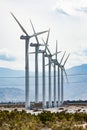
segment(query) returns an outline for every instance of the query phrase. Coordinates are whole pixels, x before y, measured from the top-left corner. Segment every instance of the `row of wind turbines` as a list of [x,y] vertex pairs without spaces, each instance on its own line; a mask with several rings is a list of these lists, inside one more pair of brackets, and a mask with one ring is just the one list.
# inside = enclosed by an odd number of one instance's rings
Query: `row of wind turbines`
[[[54,98],[53,96],[54,107],[56,107],[62,105],[63,105],[64,99],[64,78],[63,74],[64,72],[67,79],[67,75],[64,67],[68,59],[70,54],[68,54],[68,55],[62,65],[62,62],[63,60],[66,52],[64,52],[64,53],[60,61],[60,63],[57,56],[60,51],[58,53],[57,48],[57,40],[56,43],[56,51],[53,55],[50,51],[48,47],[48,43],[49,37],[50,29],[45,31],[39,32],[36,33],[36,32],[32,23],[30,19],[30,21],[34,34],[30,36],[23,27],[18,20],[11,11],[11,14],[18,24],[25,35],[22,35],[21,34],[20,39],[25,40],[25,107],[26,109],[30,109],[30,93],[29,86],[30,88],[29,79],[29,54],[35,54],[35,103],[38,103],[39,101],[39,92],[38,94],[39,86],[38,82],[39,78],[38,75],[39,71],[38,66],[38,57],[39,53],[42,53],[42,100],[43,108],[46,108],[46,85],[45,80],[46,82],[45,75],[45,66],[46,68],[45,59],[47,56],[48,60],[48,91],[49,89],[48,93],[49,97],[48,102],[48,107],[51,108],[52,106],[52,91],[51,74],[51,68],[53,65],[54,74],[53,78],[54,82],[53,89],[54,87]],[[47,33],[47,37],[46,42],[42,39],[43,40],[43,44],[39,43],[38,35],[45,34],[43,33]],[[35,47],[35,52],[29,52],[29,48],[30,46],[33,47]],[[33,37],[35,37],[36,41],[36,43],[30,43],[30,39]],[[40,46],[44,46],[46,48],[42,50],[41,51]],[[58,93],[58,98],[57,100],[56,90]],[[53,59],[53,57],[55,54],[55,59]],[[56,84],[56,80],[58,81]],[[56,74],[57,72],[57,76]],[[57,103],[58,101],[58,105]]]

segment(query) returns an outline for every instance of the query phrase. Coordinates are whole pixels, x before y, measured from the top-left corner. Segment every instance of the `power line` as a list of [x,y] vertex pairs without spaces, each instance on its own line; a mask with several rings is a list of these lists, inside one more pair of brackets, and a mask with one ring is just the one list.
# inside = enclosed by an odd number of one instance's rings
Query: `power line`
[[67,74],[67,76],[79,76],[77,75],[82,76],[87,75],[87,73],[83,73],[85,74]]
[[[87,73],[83,73],[85,74],[67,74],[67,76],[83,76],[87,75]],[[18,76],[10,77],[12,76],[8,77],[9,76],[5,77],[0,77],[1,78],[25,78],[25,76]],[[36,76],[29,76],[29,78],[34,78]],[[51,77],[54,77],[52,74]],[[43,76],[39,76],[39,78],[41,77]],[[49,76],[44,76],[47,77]],[[56,76],[58,76],[57,74]],[[65,75],[64,74],[64,76],[65,76]]]
[[[87,81],[75,81],[71,82],[68,82],[69,84],[74,83],[87,83]],[[65,83],[67,83],[66,81]]]
[[26,78],[23,76],[24,77],[17,76],[19,77],[14,76],[16,77],[0,77],[1,78]]
[[[26,77],[24,76],[18,76],[10,77],[12,76],[8,77],[9,76],[5,77],[0,77],[0,79],[24,79]],[[87,74],[87,73],[83,73],[85,74],[69,74],[67,75],[68,77],[71,76],[69,77],[74,76],[86,76]],[[77,83],[77,84],[80,83],[87,83],[87,81],[72,81],[74,82],[70,81],[72,82],[68,82],[70,84]],[[29,76],[29,78],[35,78],[35,76]],[[47,78],[48,78],[48,75],[44,76]],[[40,78],[42,78],[41,74],[39,77]],[[51,77],[54,77],[52,74]],[[56,77],[58,76],[57,74]],[[68,83],[66,82],[64,82],[66,83]]]

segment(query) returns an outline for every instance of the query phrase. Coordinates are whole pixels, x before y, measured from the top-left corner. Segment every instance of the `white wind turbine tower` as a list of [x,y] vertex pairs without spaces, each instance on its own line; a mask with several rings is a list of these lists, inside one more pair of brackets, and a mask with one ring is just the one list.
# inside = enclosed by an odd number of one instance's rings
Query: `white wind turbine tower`
[[52,59],[52,60],[54,64],[54,106],[55,108],[57,104],[56,103],[56,66],[58,66],[58,102],[59,104],[60,96],[60,77],[59,68],[61,67],[59,63],[58,64],[57,54],[61,52],[60,50],[58,53],[57,48],[57,39],[56,41],[56,46],[55,59]]
[[[48,47],[47,48],[49,54],[44,55],[47,57],[48,57],[49,61],[50,62],[46,65],[49,65],[49,107],[51,107],[51,95],[52,93],[51,88],[52,90],[51,85],[51,65],[54,61],[52,58],[52,56],[56,55],[56,53],[52,54],[51,53]],[[55,102],[56,100],[56,95],[54,95],[55,100],[54,98]],[[54,92],[55,94],[55,89],[57,88],[54,88]],[[55,71],[55,67],[54,70],[54,72],[56,75]],[[59,53],[61,52],[56,52]],[[54,87],[56,87],[55,85]],[[55,81],[55,78],[54,79]]]
[[[58,107],[60,103],[60,66],[61,68],[59,61],[58,63],[57,53],[58,55],[57,51],[58,53],[57,46],[57,39],[56,41],[56,53],[54,61],[54,64],[58,66],[58,77],[57,75],[58,79],[58,86],[57,84],[58,90]],[[55,75],[54,77],[54,87],[55,89]],[[55,96],[55,91],[57,90],[54,89],[54,94]],[[55,103],[55,99],[56,99],[54,96],[54,101]],[[54,76],[55,74],[55,69],[54,71]],[[60,50],[60,52],[61,52],[61,51]]]
[[56,64],[57,55],[58,51],[57,53],[57,40],[56,42],[56,46],[55,59],[52,59],[53,66],[54,72],[54,89],[53,87],[54,91],[54,107],[56,107],[56,66],[57,62]]
[[[42,53],[42,96],[43,104],[43,108],[45,108],[46,107],[46,103],[45,94],[46,96],[45,91],[45,57],[46,51],[46,47],[48,43],[49,35],[50,31],[49,29],[47,39],[45,44],[45,41],[42,39],[44,42],[44,44],[40,44],[39,45],[39,46],[43,46],[44,45],[45,47],[45,49],[44,50],[40,50],[39,48],[38,53]],[[35,44],[31,43],[31,46],[37,45],[37,43],[33,43]],[[35,54],[37,52],[30,52],[30,54]],[[35,91],[35,93],[36,93],[36,92]]]
[[62,57],[58,66],[58,106],[60,106],[61,105],[60,100],[61,102],[61,97],[60,99],[61,93],[60,94],[61,90],[61,86],[60,81],[63,81],[59,79],[61,78],[60,75],[61,77],[60,73],[61,74],[60,72],[62,67],[61,64],[66,53],[66,51],[65,51]]
[[[60,86],[61,88],[60,83],[60,70],[62,67],[61,68],[61,63],[64,57],[66,52],[65,51],[61,59],[60,63],[58,62],[57,53],[56,54],[55,64],[58,66],[58,106],[60,106],[60,95],[61,97],[60,92]],[[56,47],[56,53],[57,51],[57,46]],[[57,40],[56,43],[57,44]]]
[[57,51],[57,39],[56,42],[56,52],[55,53],[57,54],[55,54],[54,67],[54,107],[56,107],[57,106],[56,101],[56,69],[57,57],[58,52]]
[[[56,65],[54,61],[54,107],[56,107]],[[55,56],[56,56],[56,55],[55,54]]]
[[[45,49],[44,50],[39,50],[39,53],[42,53],[42,91],[43,93],[42,93],[42,99],[43,99],[43,108],[45,108],[46,107],[46,98],[45,98],[46,97],[46,88],[45,88],[45,54],[46,54],[46,48],[48,43],[48,39],[49,39],[49,33],[50,33],[50,29],[49,28],[48,35],[47,35],[47,40],[46,40],[46,43],[44,42],[44,45],[45,45]],[[43,41],[44,41],[44,40]]]
[[[35,55],[35,102],[38,103],[38,99],[39,95],[38,92],[39,88],[38,79],[38,56],[39,50],[39,46],[43,46],[43,45],[39,43],[38,37],[35,35],[35,36],[37,43],[31,43],[30,45],[31,47],[35,47],[35,53],[34,51]],[[34,27],[31,21],[30,19],[30,21],[34,34],[36,34]],[[47,32],[49,31],[44,31]]]
[[[61,103],[63,106],[64,98],[64,84],[63,71],[65,73],[66,79],[67,77],[67,75],[64,67],[70,55],[69,53],[63,64],[62,66],[61,64]],[[67,80],[68,80],[69,79],[67,79]]]
[[29,61],[28,52],[29,50],[28,51],[29,47],[28,49],[29,45],[29,42],[30,38],[34,37],[43,33],[48,32],[46,31],[35,33],[32,35],[31,36],[29,35],[28,34],[26,31],[17,19],[11,11],[11,14],[18,24],[25,35],[26,36],[22,35],[21,35],[20,39],[26,40],[25,41],[25,107],[26,109],[30,108],[30,104],[29,95]]
[[[61,67],[57,57],[57,56],[56,54],[56,58],[58,70],[57,73],[58,71],[58,78],[57,76],[58,80],[57,79],[58,82],[58,106],[60,106],[60,69]],[[56,48],[57,48],[57,47],[56,46]]]
[[48,55],[46,52],[45,57],[48,57],[49,63],[46,65],[50,65],[49,66],[48,70],[49,69],[48,71],[49,75],[48,73],[49,77],[48,75],[49,79],[49,86],[48,84],[49,88],[49,94],[48,99],[49,97],[48,102],[48,106],[50,109],[51,105],[51,92],[52,94],[51,89],[51,62],[52,56],[53,56],[48,48],[49,47],[46,47],[49,53]]

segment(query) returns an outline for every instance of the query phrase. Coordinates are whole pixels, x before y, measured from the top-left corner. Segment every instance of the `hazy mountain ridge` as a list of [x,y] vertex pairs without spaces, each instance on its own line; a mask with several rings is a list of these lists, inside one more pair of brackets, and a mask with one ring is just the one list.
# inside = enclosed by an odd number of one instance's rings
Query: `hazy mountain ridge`
[[[24,101],[25,97],[24,99],[25,82],[24,75],[24,71],[22,70],[14,70],[6,68],[0,68],[0,101],[18,101],[16,100]],[[86,76],[87,72],[87,64],[83,64],[83,65],[73,67],[65,71],[67,71],[67,72],[69,83],[66,83],[65,79],[64,82],[65,80],[64,87],[64,99],[69,100],[76,100],[80,99],[85,100],[87,99],[87,74]],[[34,99],[34,95],[35,91],[34,84],[35,82],[34,77],[34,73],[32,72],[29,74],[31,75],[30,82],[31,88],[30,86],[31,95],[30,93],[31,99],[35,100]],[[39,96],[41,100],[42,93],[41,90],[42,90],[41,85],[42,82],[40,78],[39,82],[39,86],[40,90],[39,89],[40,96]],[[46,88],[46,93],[48,93],[48,91]],[[47,81],[46,84],[47,86]],[[32,77],[33,75],[33,79]]]
[[24,76],[24,71],[22,70],[15,70],[7,68],[1,67],[0,68],[0,77],[7,77],[20,76]]
[[16,88],[0,88],[0,102],[9,102],[9,101],[13,102],[17,102],[24,101],[25,98],[23,97],[25,97],[24,92],[23,90]]
[[81,64],[83,65],[75,66],[67,70],[67,74],[87,74],[87,64]]
[[0,67],[0,102],[7,102],[12,101],[10,102],[16,101],[14,102],[20,101],[24,101],[25,97],[23,87],[21,90],[21,86],[24,86],[24,78],[15,78],[17,77],[21,77],[19,76],[24,77],[24,71],[20,70],[14,70],[7,68]]
[[87,64],[81,64],[83,65],[73,67],[67,70],[68,80],[69,80],[69,84],[65,84],[64,91],[65,89],[65,99],[69,99],[68,98],[72,100],[73,99],[78,100],[76,99],[80,100],[78,99],[87,100]]

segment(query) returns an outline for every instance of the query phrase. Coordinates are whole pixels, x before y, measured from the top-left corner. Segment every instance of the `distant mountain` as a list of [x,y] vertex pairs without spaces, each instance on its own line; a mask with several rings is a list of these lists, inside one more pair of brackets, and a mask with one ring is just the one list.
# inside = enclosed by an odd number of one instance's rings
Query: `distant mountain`
[[87,100],[87,64],[83,64],[83,65],[73,67],[67,70],[67,72],[69,83],[65,83],[64,91],[65,89],[64,93],[65,91],[65,99],[71,99],[72,100],[73,99],[78,100],[76,99],[80,100],[78,99]]
[[[25,100],[24,96],[25,92],[25,72],[22,70],[15,70],[7,68],[0,67],[0,101],[10,101],[14,100],[14,101],[18,100],[23,101]],[[30,93],[31,99],[32,101],[34,98],[34,79],[32,77],[34,77],[34,73],[32,72],[31,71],[31,76],[30,82],[31,86],[30,90],[31,94]]]
[[11,77],[20,76],[24,76],[24,71],[22,70],[15,70],[7,68],[0,67],[0,77]]
[[72,74],[87,74],[87,64],[81,64],[83,65],[75,66],[67,70],[67,73]]
[[[25,74],[23,70],[14,70],[6,68],[0,68],[0,101],[3,100],[3,101],[10,100],[24,100],[25,83],[25,80],[24,76]],[[67,70],[66,70],[68,77],[69,83],[66,82],[66,78],[64,78],[64,99],[67,100],[79,100],[79,99],[83,100],[87,100],[87,64],[83,64],[83,65],[73,67]],[[31,100],[34,100],[35,98],[35,83],[34,72],[30,72],[30,96]],[[41,101],[42,97],[42,82],[41,73],[38,75],[40,76],[39,81],[39,98]],[[48,100],[48,76],[46,76],[46,97]],[[53,75],[52,77],[52,83],[53,85]],[[53,91],[52,92],[52,98],[53,96]],[[52,85],[52,90],[53,90],[53,86]]]
[[24,91],[20,89],[16,88],[0,88],[0,102],[7,102],[11,101],[12,102],[16,102],[25,101],[25,98]]
[[0,68],[0,88],[8,88],[6,87],[11,88],[19,88],[24,90],[25,79],[24,78],[24,71],[22,70],[14,70],[7,68]]

